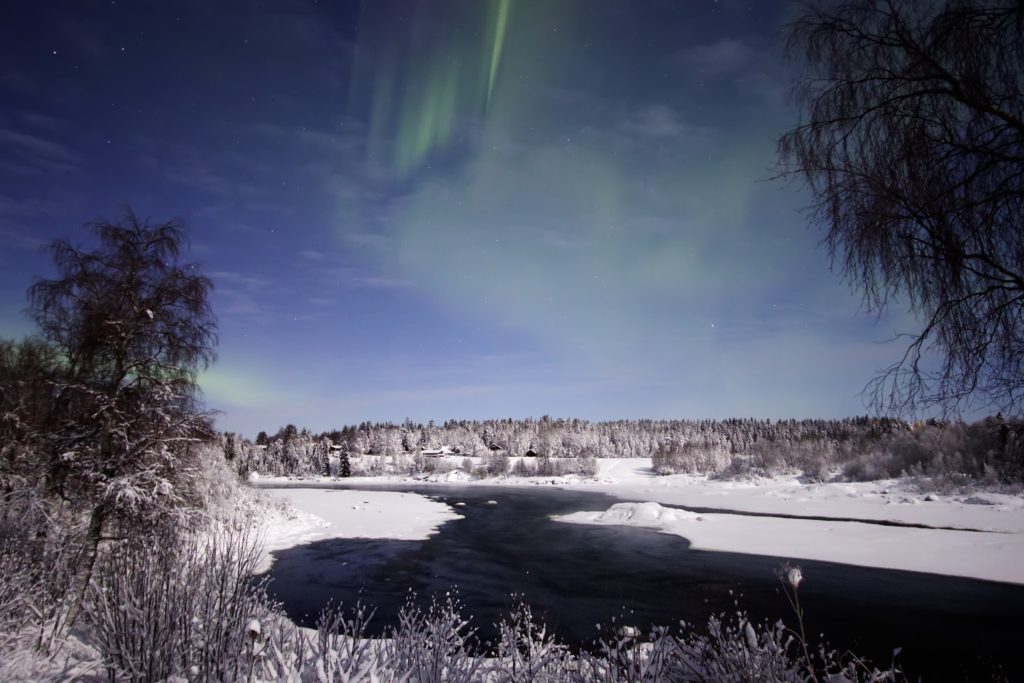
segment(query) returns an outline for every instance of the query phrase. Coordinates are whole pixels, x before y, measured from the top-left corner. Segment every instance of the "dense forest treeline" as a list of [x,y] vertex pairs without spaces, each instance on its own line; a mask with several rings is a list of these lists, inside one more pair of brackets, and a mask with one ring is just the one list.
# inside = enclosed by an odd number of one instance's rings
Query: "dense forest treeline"
[[[929,420],[912,424],[892,418],[853,417],[844,419],[764,420],[745,418],[718,420],[624,420],[600,422],[545,417],[539,419],[451,420],[438,424],[367,422],[317,434],[288,424],[271,435],[261,431],[254,442],[229,432],[223,435],[225,453],[240,472],[275,476],[368,475],[399,471],[420,472],[432,469],[437,463],[423,454],[441,452],[482,459],[481,474],[593,473],[594,466],[552,468],[551,461],[590,462],[597,458],[651,457],[659,474],[685,473],[731,476],[799,471],[811,480],[838,478],[864,480],[908,474],[982,479],[994,484],[1024,481],[1024,425],[1018,420],[1007,420],[998,416],[972,423]],[[512,458],[537,458],[532,466],[514,463]]]

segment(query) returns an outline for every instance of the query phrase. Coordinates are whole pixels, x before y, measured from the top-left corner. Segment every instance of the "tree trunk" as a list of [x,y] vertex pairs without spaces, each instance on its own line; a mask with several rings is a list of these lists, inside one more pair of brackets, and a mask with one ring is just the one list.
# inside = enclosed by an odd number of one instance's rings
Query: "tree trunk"
[[87,533],[77,559],[66,605],[66,612],[58,612],[57,621],[50,635],[50,641],[47,645],[46,651],[54,652],[53,645],[61,645],[80,615],[92,577],[106,519],[106,513],[102,505],[93,509],[90,515]]

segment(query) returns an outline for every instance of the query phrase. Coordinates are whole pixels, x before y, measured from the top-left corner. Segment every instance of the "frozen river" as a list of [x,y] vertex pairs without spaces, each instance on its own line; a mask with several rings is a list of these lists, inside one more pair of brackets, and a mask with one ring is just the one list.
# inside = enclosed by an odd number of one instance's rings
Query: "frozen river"
[[[677,625],[680,619],[702,625],[710,614],[745,609],[755,620],[780,618],[795,625],[774,572],[788,558],[693,550],[685,539],[640,528],[567,524],[553,521],[550,516],[585,510],[604,510],[618,500],[595,492],[481,487],[392,485],[386,490],[416,492],[452,505],[463,518],[445,522],[437,534],[418,541],[343,539],[322,540],[273,553],[272,591],[298,623],[312,626],[320,609],[330,601],[352,604],[358,599],[378,608],[372,627],[378,633],[391,623],[412,588],[422,599],[455,588],[484,641],[494,635],[492,626],[511,603],[510,594],[521,594],[566,643],[585,647],[598,634],[595,625],[623,615],[636,626]],[[929,680],[961,679],[972,673],[985,679],[996,665],[1012,680],[1024,677],[1024,667],[1014,654],[1024,635],[1024,586],[802,560],[805,579],[801,592],[810,634],[825,633],[832,645],[887,662],[893,647],[902,647],[902,664]]]

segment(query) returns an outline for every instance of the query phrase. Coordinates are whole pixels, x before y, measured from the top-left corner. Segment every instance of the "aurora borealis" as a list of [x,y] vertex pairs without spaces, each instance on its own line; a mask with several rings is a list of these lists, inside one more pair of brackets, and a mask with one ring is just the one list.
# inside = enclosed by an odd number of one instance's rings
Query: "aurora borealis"
[[20,3],[0,28],[4,68],[0,74],[0,334],[11,337],[31,332],[21,312],[32,277],[52,274],[42,245],[56,237],[86,240],[81,224],[129,205],[155,221],[181,215],[191,227],[192,257],[216,283],[213,303],[221,325],[220,361],[202,378],[208,405],[223,411],[217,426],[250,434],[291,422],[318,430],[355,422],[563,415],[586,418],[831,417],[865,412],[858,392],[900,349],[886,341],[910,322],[868,311],[837,277],[799,209],[808,201],[798,188],[773,180],[774,140],[796,120],[784,94],[797,65],[785,65],[778,42],[789,3],[694,0],[434,0],[203,2]]

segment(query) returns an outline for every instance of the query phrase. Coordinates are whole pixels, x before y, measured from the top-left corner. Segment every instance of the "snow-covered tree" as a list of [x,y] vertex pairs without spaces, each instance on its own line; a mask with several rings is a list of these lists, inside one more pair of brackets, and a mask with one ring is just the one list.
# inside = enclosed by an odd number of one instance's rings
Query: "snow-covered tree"
[[[83,516],[87,530],[76,570],[77,584],[71,611],[76,612],[89,581],[100,543],[113,533],[121,534],[132,525],[151,527],[185,504],[198,502],[189,499],[194,443],[212,435],[210,423],[198,400],[196,377],[214,358],[216,324],[207,299],[212,286],[194,265],[178,261],[186,240],[183,228],[176,220],[152,226],[128,211],[119,223],[98,222],[91,225],[100,245],[92,251],[58,239],[51,247],[59,277],[39,280],[29,289],[29,313],[39,328],[39,337],[55,351],[60,372],[45,380],[58,416],[31,446],[44,474],[46,490]],[[38,417],[26,413],[27,422]]]

